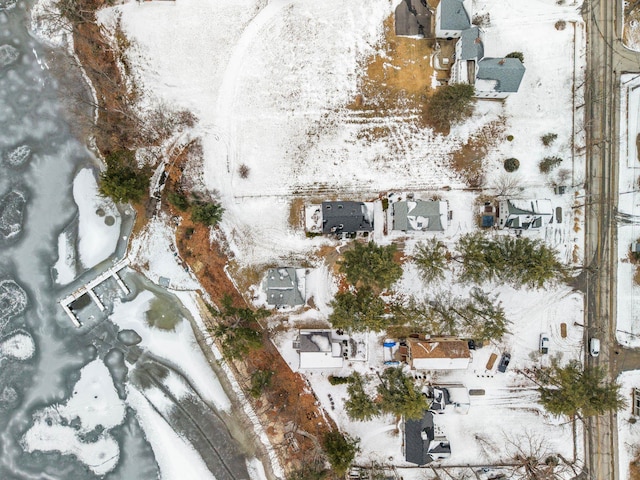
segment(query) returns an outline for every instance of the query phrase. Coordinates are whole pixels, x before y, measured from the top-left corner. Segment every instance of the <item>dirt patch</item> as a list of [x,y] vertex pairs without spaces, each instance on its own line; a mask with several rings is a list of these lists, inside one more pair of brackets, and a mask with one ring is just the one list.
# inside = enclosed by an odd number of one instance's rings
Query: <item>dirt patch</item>
[[470,187],[481,187],[484,182],[484,159],[490,150],[496,148],[499,142],[504,136],[506,128],[506,119],[502,117],[497,120],[490,122],[481,128],[478,132],[473,135],[456,151],[451,155],[451,167],[462,176],[466,182]]
[[392,14],[384,23],[384,37],[379,48],[385,53],[370,57],[364,66],[364,74],[360,80],[360,92],[349,107],[353,109],[363,109],[372,108],[380,110],[388,110],[395,109],[400,105],[406,108],[420,109],[429,92],[435,70],[431,65],[430,59],[433,54],[434,40],[418,39],[396,36],[394,30],[394,18]]

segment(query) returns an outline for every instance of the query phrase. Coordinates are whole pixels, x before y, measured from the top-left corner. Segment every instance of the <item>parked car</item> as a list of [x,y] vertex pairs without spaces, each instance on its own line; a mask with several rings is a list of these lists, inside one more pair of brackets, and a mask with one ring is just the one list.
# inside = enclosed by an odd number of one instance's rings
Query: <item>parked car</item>
[[594,357],[598,356],[600,352],[600,340],[597,338],[591,338],[590,340],[589,347],[590,355]]
[[500,372],[505,373],[510,361],[511,357],[512,356],[508,353],[503,353],[499,364],[497,369],[499,373]]
[[543,332],[540,336],[540,340],[539,349],[541,354],[547,354],[549,349],[549,344],[550,342],[549,335]]

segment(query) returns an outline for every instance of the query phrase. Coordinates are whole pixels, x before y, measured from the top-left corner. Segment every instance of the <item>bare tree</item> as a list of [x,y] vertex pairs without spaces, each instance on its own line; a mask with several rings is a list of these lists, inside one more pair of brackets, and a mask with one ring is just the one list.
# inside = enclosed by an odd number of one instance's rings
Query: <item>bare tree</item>
[[508,457],[504,463],[514,463],[512,478],[518,480],[559,480],[565,478],[566,474],[572,472],[567,463],[561,460],[561,456],[548,447],[548,441],[543,437],[534,433],[526,429],[523,433],[516,435],[511,435],[505,434],[506,444],[506,453]]
[[518,194],[523,189],[521,176],[513,173],[502,173],[494,182],[492,186],[496,191],[496,196],[510,196]]

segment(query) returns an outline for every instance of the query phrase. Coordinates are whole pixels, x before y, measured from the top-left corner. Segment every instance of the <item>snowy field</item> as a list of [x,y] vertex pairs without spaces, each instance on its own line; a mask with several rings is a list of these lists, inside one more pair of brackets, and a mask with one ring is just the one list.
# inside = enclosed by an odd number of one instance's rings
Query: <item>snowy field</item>
[[[191,109],[200,119],[196,134],[202,135],[205,157],[204,181],[220,194],[226,211],[222,226],[240,262],[247,264],[266,264],[278,259],[304,256],[317,247],[320,240],[310,241],[288,224],[291,195],[316,198],[335,197],[365,200],[387,190],[436,190],[445,186],[460,189],[463,183],[448,166],[449,154],[488,122],[504,115],[506,132],[514,137],[512,142],[503,141],[488,159],[487,185],[491,186],[502,170],[501,163],[506,156],[515,156],[521,160],[520,183],[534,195],[551,195],[551,178],[541,176],[536,165],[546,155],[559,155],[564,159],[561,169],[574,169],[568,184],[575,187],[583,181],[583,160],[572,155],[573,106],[570,88],[560,89],[558,85],[580,84],[584,71],[583,26],[575,5],[558,6],[555,1],[542,0],[524,5],[516,0],[476,2],[475,11],[491,13],[491,24],[485,31],[485,51],[494,56],[522,50],[527,70],[519,92],[502,104],[479,103],[476,116],[447,137],[417,127],[407,116],[382,120],[393,130],[391,139],[364,141],[361,134],[373,125],[348,107],[357,93],[359,66],[378,50],[383,20],[392,13],[397,3],[386,0],[344,2],[333,0],[322,2],[237,0],[224,2],[180,0],[167,5],[162,2],[133,2],[101,12],[101,22],[110,26],[117,11],[122,13],[122,26],[135,44],[130,54],[146,90],[179,107]],[[539,137],[552,131],[559,136],[553,146],[543,151]],[[242,164],[250,168],[250,175],[244,180],[237,171]],[[558,19],[568,22],[564,31],[553,28]],[[214,19],[217,29],[206,28]]]
[[620,145],[618,213],[620,217],[618,223],[618,254],[617,293],[617,338],[621,344],[635,347],[640,346],[640,286],[633,281],[636,268],[630,261],[631,244],[640,238],[640,196],[637,192],[640,169],[636,139],[640,122],[640,76],[628,74],[622,76]]

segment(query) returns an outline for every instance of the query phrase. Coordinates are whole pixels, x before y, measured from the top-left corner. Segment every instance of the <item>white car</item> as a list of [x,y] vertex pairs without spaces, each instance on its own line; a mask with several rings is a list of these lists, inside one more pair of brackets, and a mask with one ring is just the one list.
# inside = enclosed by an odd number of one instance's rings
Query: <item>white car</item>
[[541,333],[540,338],[539,349],[541,354],[547,354],[549,350],[549,344],[550,342],[549,335],[545,333]]
[[600,340],[597,338],[592,338],[590,339],[589,348],[590,354],[592,357],[596,357],[599,355],[600,351]]

